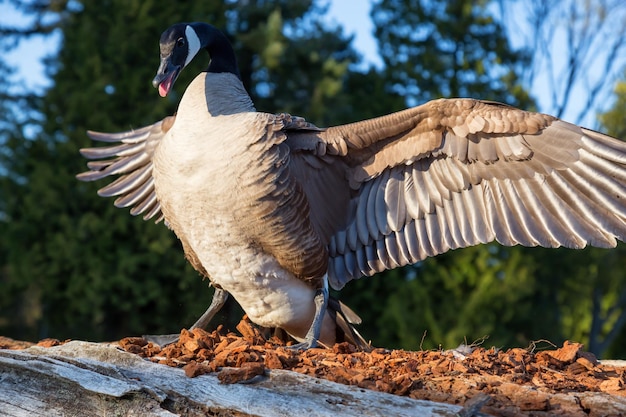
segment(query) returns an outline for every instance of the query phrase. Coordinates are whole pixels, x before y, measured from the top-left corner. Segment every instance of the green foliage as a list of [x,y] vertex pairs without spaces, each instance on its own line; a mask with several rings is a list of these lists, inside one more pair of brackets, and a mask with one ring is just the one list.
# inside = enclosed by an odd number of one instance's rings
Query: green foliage
[[600,116],[600,120],[603,126],[607,131],[610,134],[618,138],[626,138],[626,122],[625,118],[626,112],[626,72],[624,75],[624,79],[617,83],[614,90],[615,97],[615,101],[612,108]]
[[405,96],[409,103],[414,104],[441,97],[471,97],[502,101],[510,104],[529,107],[532,103],[527,93],[519,87],[517,74],[527,61],[527,56],[521,51],[516,51],[511,48],[502,25],[493,17],[488,7],[495,2],[484,0],[480,1],[464,0],[383,0],[374,4],[372,12],[380,52],[386,67],[386,77],[394,90]]

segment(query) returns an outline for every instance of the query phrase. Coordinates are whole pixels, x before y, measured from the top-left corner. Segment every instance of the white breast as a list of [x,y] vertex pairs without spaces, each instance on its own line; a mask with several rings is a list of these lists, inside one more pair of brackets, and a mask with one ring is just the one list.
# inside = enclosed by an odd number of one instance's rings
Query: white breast
[[[249,237],[249,229],[264,226],[247,214],[259,191],[249,179],[253,176],[265,146],[260,139],[264,137],[267,120],[272,116],[255,112],[242,86],[239,90],[225,84],[234,80],[222,74],[200,74],[188,88],[181,102],[175,123],[155,153],[154,164],[155,189],[166,218],[178,236],[186,240],[214,282],[230,293],[236,299],[253,322],[266,327],[280,327],[297,337],[304,337],[313,319],[315,308],[313,301],[314,289],[282,268],[274,258],[264,253]],[[246,96],[218,100],[221,91],[231,94],[237,91]],[[334,333],[334,325],[329,324],[329,332]],[[333,334],[320,339],[333,340]]]

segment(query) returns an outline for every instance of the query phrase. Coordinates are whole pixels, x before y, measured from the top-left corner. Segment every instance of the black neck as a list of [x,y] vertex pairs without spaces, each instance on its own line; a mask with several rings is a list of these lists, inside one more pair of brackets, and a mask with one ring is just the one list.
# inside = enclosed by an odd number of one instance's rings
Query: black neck
[[240,78],[240,76],[234,51],[227,37],[218,29],[211,25],[204,23],[193,23],[192,26],[198,35],[203,46],[209,54],[210,61],[206,72],[219,73],[231,73]]

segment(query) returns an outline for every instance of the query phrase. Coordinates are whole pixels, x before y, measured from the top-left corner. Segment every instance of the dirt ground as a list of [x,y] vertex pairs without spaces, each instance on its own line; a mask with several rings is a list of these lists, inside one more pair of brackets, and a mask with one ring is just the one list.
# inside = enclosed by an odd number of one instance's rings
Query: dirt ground
[[[543,344],[544,351],[534,347],[525,349],[517,348],[504,351],[491,348],[475,347],[452,351],[408,351],[377,348],[369,352],[358,352],[348,343],[337,344],[330,349],[317,348],[302,352],[290,350],[276,337],[266,338],[244,318],[237,327],[240,334],[225,333],[220,329],[210,332],[197,329],[181,332],[179,341],[163,348],[139,337],[131,337],[120,340],[119,345],[122,349],[164,365],[183,368],[189,377],[215,372],[222,383],[242,382],[263,374],[266,369],[285,369],[336,382],[413,398],[462,405],[468,409],[468,416],[478,412],[495,416],[599,416],[620,415],[610,398],[626,397],[626,368],[599,363],[592,353],[585,352],[581,344],[568,342],[559,348]],[[25,349],[31,344],[0,337],[0,348]],[[40,342],[40,346],[53,346],[62,342],[48,339]]]

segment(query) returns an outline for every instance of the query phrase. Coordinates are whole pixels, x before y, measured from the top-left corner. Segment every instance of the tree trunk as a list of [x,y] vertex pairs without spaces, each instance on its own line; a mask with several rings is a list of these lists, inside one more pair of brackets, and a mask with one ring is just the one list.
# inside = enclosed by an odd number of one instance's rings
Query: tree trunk
[[457,406],[401,397],[334,383],[289,371],[273,370],[244,383],[222,384],[214,374],[188,378],[182,369],[156,364],[120,350],[112,345],[75,341],[52,348],[32,347],[25,350],[0,350],[0,416],[163,416],[330,416],[445,416],[470,415]]

